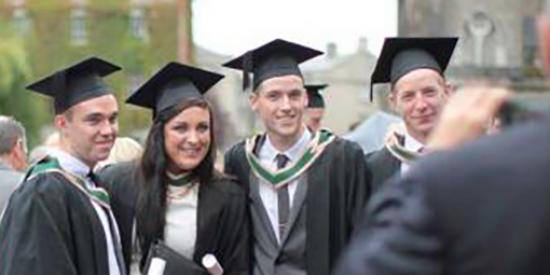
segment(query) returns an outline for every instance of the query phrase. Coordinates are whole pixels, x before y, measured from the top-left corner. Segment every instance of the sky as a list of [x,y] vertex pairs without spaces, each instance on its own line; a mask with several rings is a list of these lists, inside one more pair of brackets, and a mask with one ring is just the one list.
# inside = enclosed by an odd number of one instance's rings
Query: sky
[[356,50],[361,37],[367,38],[369,51],[378,56],[384,37],[397,35],[397,0],[193,0],[193,32],[195,43],[212,51],[232,56],[240,55],[246,51],[264,44],[276,38],[281,38],[316,48],[324,51],[328,42],[336,42],[338,54],[352,53]]

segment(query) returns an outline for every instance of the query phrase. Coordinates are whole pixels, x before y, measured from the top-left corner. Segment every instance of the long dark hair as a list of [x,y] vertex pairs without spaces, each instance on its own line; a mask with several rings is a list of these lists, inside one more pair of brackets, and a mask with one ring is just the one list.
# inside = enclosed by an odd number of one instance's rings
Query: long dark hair
[[166,172],[170,160],[165,149],[165,145],[164,128],[167,122],[187,108],[195,106],[203,108],[207,108],[210,114],[210,134],[211,142],[206,156],[196,168],[191,172],[193,177],[197,178],[201,184],[208,184],[216,175],[214,165],[216,157],[216,149],[214,134],[213,113],[210,106],[206,100],[199,98],[185,99],[179,104],[169,108],[157,114],[156,115],[148,135],[144,152],[140,162],[140,168],[137,174],[138,191],[138,197],[136,209],[137,240],[142,252],[141,267],[143,267],[147,253],[153,241],[164,238],[164,229],[166,222],[167,190]]

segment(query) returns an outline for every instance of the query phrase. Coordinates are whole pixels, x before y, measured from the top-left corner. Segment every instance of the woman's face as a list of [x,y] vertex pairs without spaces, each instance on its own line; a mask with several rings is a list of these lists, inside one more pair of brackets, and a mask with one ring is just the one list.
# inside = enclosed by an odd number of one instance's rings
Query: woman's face
[[197,167],[206,156],[209,150],[211,142],[211,135],[210,114],[207,108],[196,106],[192,106],[183,110],[166,123],[164,127],[164,135],[165,139],[164,144],[169,161],[168,169],[171,173],[178,174],[191,171]]

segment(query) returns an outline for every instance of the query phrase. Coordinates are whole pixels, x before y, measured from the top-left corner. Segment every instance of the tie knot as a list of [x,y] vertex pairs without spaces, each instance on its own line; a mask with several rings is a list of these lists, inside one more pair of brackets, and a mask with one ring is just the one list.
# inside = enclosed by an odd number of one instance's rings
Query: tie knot
[[97,183],[98,181],[98,179],[95,173],[91,170],[90,171],[87,175],[87,176],[92,182]]
[[275,158],[277,167],[277,169],[281,169],[285,167],[289,160],[289,159],[286,155],[282,154],[278,154]]

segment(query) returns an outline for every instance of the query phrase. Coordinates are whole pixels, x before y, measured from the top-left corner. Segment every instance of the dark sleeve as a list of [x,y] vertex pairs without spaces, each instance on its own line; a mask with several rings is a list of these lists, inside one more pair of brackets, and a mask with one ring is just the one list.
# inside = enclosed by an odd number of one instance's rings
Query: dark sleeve
[[349,165],[346,170],[348,176],[347,180],[348,186],[346,204],[347,209],[346,213],[350,214],[351,226],[351,233],[364,216],[365,208],[370,196],[371,192],[369,171],[367,169],[363,152],[359,145],[354,142],[350,142],[348,141],[346,165]]
[[135,173],[137,168],[139,164],[134,161],[129,162],[125,162],[114,164],[109,165],[104,167],[96,173],[101,184],[110,193],[115,191],[118,189],[124,189],[119,186],[129,184],[136,185],[132,182],[135,182]]
[[238,148],[238,144],[229,149],[225,154],[224,157],[224,173],[230,175],[236,176],[236,169],[235,164]]
[[400,172],[400,161],[393,157],[389,151],[385,148],[375,151],[374,151],[366,155],[366,162],[367,168],[370,174],[371,194],[374,194],[389,179],[395,174]]
[[72,234],[66,202],[64,194],[59,184],[51,181],[52,176],[40,175],[24,183],[19,189],[15,191],[0,223],[0,275],[32,274],[37,275],[61,274],[66,275],[77,275],[77,268],[73,259],[75,252],[71,242]]
[[221,255],[223,255],[223,263],[220,263],[224,269],[224,274],[232,275],[235,274],[248,274],[250,256],[249,249],[250,245],[249,232],[249,223],[247,207],[247,198],[243,190],[239,187],[235,185],[235,190],[231,190],[231,193],[228,199],[227,207],[224,212],[221,222],[224,228],[223,239],[220,245]]
[[433,209],[429,207],[425,191],[421,188],[419,180],[411,177],[405,177],[401,180],[391,179],[387,185],[375,194],[368,206],[367,217],[355,236],[350,245],[343,255],[336,269],[335,275],[384,274],[396,274],[423,275],[442,274],[443,268],[441,263],[442,247],[442,241],[437,233],[436,221]]
[[367,172],[369,177],[369,181],[371,190],[371,194],[374,194],[380,187],[385,180],[384,180],[379,177],[385,177],[381,174],[383,174],[385,170],[392,169],[386,165],[383,165],[384,161],[383,160],[383,150],[374,151],[369,153],[365,155],[365,161]]
[[126,265],[128,271],[131,264],[133,249],[133,230],[135,215],[135,207],[138,193],[137,188],[137,183],[135,179],[135,175],[138,163],[132,162],[128,162],[111,165],[104,168],[98,173],[99,179],[109,192],[111,199],[111,207],[117,223],[120,235],[123,255]]
[[232,147],[225,153],[224,158],[224,173],[229,176],[247,193],[249,190],[249,184],[248,179],[250,172],[250,168],[248,165],[244,146],[244,142],[240,142]]

